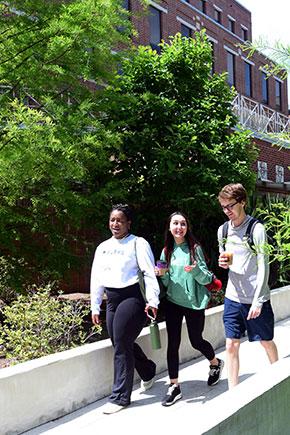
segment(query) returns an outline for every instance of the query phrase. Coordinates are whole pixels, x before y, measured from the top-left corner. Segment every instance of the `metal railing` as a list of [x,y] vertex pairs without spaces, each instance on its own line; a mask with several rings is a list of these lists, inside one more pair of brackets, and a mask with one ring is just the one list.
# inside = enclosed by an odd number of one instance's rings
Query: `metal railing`
[[242,95],[238,94],[233,101],[233,110],[239,119],[241,124],[241,125],[254,131],[266,134],[285,133],[290,133],[290,118],[285,115],[251,99]]

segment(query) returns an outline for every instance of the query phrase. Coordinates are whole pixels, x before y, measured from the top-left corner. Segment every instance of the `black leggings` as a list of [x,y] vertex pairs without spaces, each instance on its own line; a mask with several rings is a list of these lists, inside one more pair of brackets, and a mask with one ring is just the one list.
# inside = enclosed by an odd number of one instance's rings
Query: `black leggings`
[[106,320],[108,333],[114,347],[114,382],[111,394],[109,400],[120,405],[129,405],[133,386],[134,370],[135,367],[142,380],[146,381],[150,380],[155,374],[156,367],[155,363],[147,358],[140,347],[134,342],[140,333],[145,323],[146,315],[144,311],[145,303],[138,284],[119,289],[106,288],[107,298],[107,303]]
[[205,310],[194,310],[189,308],[183,307],[168,301],[166,301],[165,308],[166,323],[168,339],[167,356],[167,360],[169,376],[170,379],[178,379],[179,363],[179,350],[181,339],[181,334],[183,317],[185,317],[189,339],[192,347],[198,350],[210,361],[216,356],[213,348],[209,342],[203,339],[202,335],[204,327],[205,317]]

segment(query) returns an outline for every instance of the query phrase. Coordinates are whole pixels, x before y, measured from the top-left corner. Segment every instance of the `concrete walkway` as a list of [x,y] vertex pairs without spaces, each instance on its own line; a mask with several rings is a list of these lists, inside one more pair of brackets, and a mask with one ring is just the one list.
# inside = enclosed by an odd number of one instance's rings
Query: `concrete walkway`
[[[102,415],[102,406],[107,402],[106,398],[98,401],[71,414],[23,433],[27,435],[49,434],[56,435],[76,434],[81,435],[110,434],[143,435],[155,432],[166,435],[176,435],[180,430],[185,434],[199,435],[204,433],[203,428],[219,410],[223,413],[223,408],[231,396],[227,390],[226,367],[218,385],[211,387],[207,387],[208,363],[204,358],[199,358],[182,365],[180,369],[180,380],[183,398],[170,407],[163,407],[160,403],[167,389],[168,378],[166,371],[157,376],[156,381],[152,389],[145,393],[140,393],[139,385],[136,385],[132,395],[132,404],[127,408],[114,415]],[[242,341],[240,353],[240,361],[241,365],[240,376],[241,385],[235,388],[235,394],[239,390],[245,394],[244,382],[255,374],[265,370],[269,365],[265,352],[259,343],[250,343],[246,340]],[[280,359],[290,357],[290,318],[276,324],[275,331],[275,341],[277,345]],[[244,428],[243,432],[236,432],[233,427],[233,435],[238,433],[249,434],[255,433]],[[225,359],[224,347],[217,352],[218,357]],[[283,433],[279,431],[279,435],[288,435],[290,430],[288,425]],[[270,431],[263,435],[276,435]]]

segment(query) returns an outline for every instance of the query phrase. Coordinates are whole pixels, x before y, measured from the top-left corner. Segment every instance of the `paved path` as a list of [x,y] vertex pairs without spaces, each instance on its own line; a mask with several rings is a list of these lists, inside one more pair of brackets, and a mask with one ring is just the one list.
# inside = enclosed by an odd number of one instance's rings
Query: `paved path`
[[[60,419],[50,422],[32,430],[25,432],[26,435],[37,435],[41,434],[56,435],[89,435],[104,434],[149,435],[157,432],[161,435],[179,435],[178,431],[185,434],[198,435],[203,433],[202,428],[204,421],[210,419],[212,410],[223,406],[226,402],[227,382],[225,368],[220,383],[213,387],[207,387],[208,363],[204,358],[198,358],[182,365],[180,371],[180,380],[183,398],[170,407],[163,407],[160,403],[167,389],[168,378],[166,371],[157,376],[154,386],[147,392],[142,394],[137,384],[132,395],[132,404],[127,408],[113,415],[103,415],[102,406],[106,403],[107,399],[100,400]],[[243,339],[240,352],[241,372],[240,380],[241,382],[265,367],[268,363],[266,355],[259,343],[250,343]],[[277,323],[275,330],[275,338],[280,358],[284,358],[290,355],[290,318]],[[225,359],[224,348],[218,350],[217,356]],[[285,435],[290,434],[290,428],[285,429]]]

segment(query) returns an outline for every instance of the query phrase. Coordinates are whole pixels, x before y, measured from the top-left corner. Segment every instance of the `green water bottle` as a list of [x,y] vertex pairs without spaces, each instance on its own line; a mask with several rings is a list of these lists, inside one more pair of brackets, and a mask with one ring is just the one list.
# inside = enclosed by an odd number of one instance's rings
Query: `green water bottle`
[[151,319],[150,326],[149,325],[150,332],[150,336],[152,349],[157,350],[161,348],[161,344],[159,327],[157,322],[153,319]]

